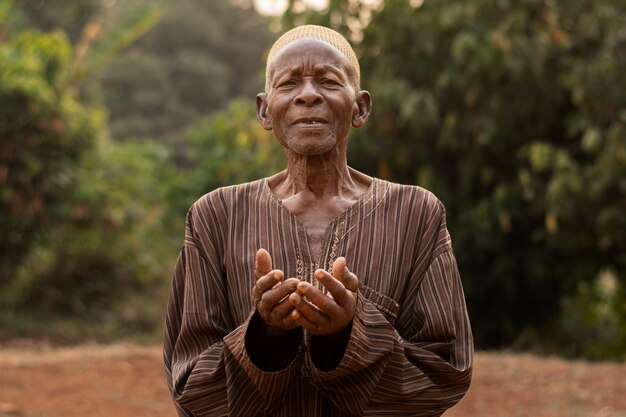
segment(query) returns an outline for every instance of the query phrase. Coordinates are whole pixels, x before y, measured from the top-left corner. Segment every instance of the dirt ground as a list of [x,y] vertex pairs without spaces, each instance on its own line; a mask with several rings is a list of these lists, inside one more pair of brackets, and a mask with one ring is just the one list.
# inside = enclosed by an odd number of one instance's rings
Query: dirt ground
[[[160,347],[129,344],[117,344],[106,346],[85,346],[69,348],[26,347],[0,348],[0,417],[82,417],[86,416],[137,417],[171,417],[175,415],[165,384],[162,368]],[[451,417],[626,417],[626,364],[592,363],[505,353],[477,353],[473,384],[464,399],[443,416]]]

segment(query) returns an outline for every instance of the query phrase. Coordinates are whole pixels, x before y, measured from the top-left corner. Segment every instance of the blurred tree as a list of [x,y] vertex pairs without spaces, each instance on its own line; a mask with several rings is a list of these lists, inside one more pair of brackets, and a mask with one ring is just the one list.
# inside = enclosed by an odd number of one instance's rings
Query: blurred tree
[[102,0],[18,0],[17,3],[22,14],[29,26],[38,28],[45,32],[61,29],[67,34],[71,43],[77,42],[81,35],[85,26],[96,17],[102,14],[104,7]]
[[198,121],[185,130],[185,137],[189,144],[189,154],[187,158],[191,163],[191,168],[182,171],[180,178],[184,181],[177,190],[180,196],[170,199],[178,202],[178,215],[182,216],[193,202],[203,194],[221,186],[240,183],[266,177],[286,168],[285,160],[282,149],[275,140],[272,133],[263,129],[256,119],[255,105],[253,100],[233,100],[226,109]]
[[[18,33],[23,30],[38,29],[43,32],[58,30],[65,34],[74,48],[73,60],[68,78],[74,82],[81,81],[81,88],[85,83],[84,77],[100,69],[154,26],[160,17],[159,8],[149,4],[139,4],[122,14],[115,15],[115,19],[106,19],[111,14],[109,10],[116,4],[117,0],[82,0],[74,1],[62,0],[53,2],[46,0],[1,0],[0,7],[6,11],[2,27],[4,31]],[[135,0],[126,0],[127,3]]]
[[626,84],[626,3],[608,0],[570,2],[477,0],[463,2],[390,0],[384,2],[330,1],[329,9],[323,13],[300,12],[297,0],[292,1],[285,25],[310,21],[328,24],[353,38],[362,66],[363,86],[373,92],[374,112],[366,127],[353,133],[350,155],[354,167],[384,178],[422,185],[434,191],[445,203],[479,347],[490,348],[513,343],[526,329],[554,328],[564,297],[574,294],[581,282],[591,282],[606,268],[616,271],[618,282],[624,282],[626,267],[626,91],[620,87]]
[[[206,2],[182,0],[175,3],[163,1],[159,3],[163,12],[162,20],[153,30],[108,67],[101,77],[101,94],[104,102],[111,112],[110,127],[114,138],[118,139],[150,137],[171,145],[178,159],[185,153],[182,132],[183,128],[199,117],[208,115],[225,107],[230,100],[238,96],[246,96],[252,99],[262,87],[263,52],[273,37],[268,28],[267,20],[259,15],[251,8],[238,7],[225,0]],[[113,20],[117,19],[115,13],[123,15],[133,8],[148,2],[140,0],[122,2],[111,10]]]
[[11,2],[5,1],[0,9],[0,32],[5,35],[0,40],[0,129],[0,183],[2,190],[0,197],[0,271],[5,278],[27,252],[38,232],[60,220],[55,210],[62,202],[76,182],[75,170],[82,154],[92,147],[104,125],[104,113],[80,104],[73,86],[79,78],[100,67],[119,49],[144,33],[155,20],[154,14],[145,14],[128,25],[111,30],[112,36],[103,36],[94,43],[95,35],[85,34],[88,40],[79,42],[79,47],[74,51],[64,33],[59,30],[48,34],[27,30],[11,33],[7,26],[15,9]]
[[173,265],[175,250],[168,237],[168,225],[163,223],[169,207],[165,199],[174,176],[169,163],[169,153],[161,146],[128,142],[115,146],[106,139],[105,113],[102,109],[86,106],[79,99],[76,89],[78,81],[110,60],[118,50],[144,32],[156,18],[153,12],[144,13],[98,37],[88,30],[74,50],[62,30],[45,33],[25,28],[14,33],[6,28],[14,9],[4,1],[0,6],[0,167],[0,338],[15,336],[20,330],[20,322],[40,323],[31,336],[51,334],[50,320],[56,317],[80,321],[103,332],[159,326],[160,318],[143,305],[133,305],[129,300],[139,292],[157,292]]
[[184,218],[174,224],[167,222],[169,187],[174,183],[175,173],[169,161],[169,152],[161,145],[135,142],[115,143],[100,137],[95,147],[85,153],[76,172],[77,184],[57,209],[59,215],[55,223],[42,232],[43,236],[14,271],[12,282],[7,291],[11,298],[4,301],[5,310],[0,321],[0,337],[26,335],[73,341],[88,338],[107,339],[160,330],[168,280],[174,265]]
[[619,282],[614,271],[608,269],[601,272],[596,280],[592,282],[581,282],[577,291],[574,295],[565,297],[563,301],[563,312],[559,321],[560,329],[555,338],[548,339],[552,343],[559,344],[558,349],[552,349],[570,356],[583,356],[596,360],[604,360],[608,359],[626,361],[626,287],[623,282]]
[[98,130],[102,125],[102,115],[81,105],[70,91],[64,88],[67,73],[72,57],[71,48],[63,33],[38,34],[25,32],[0,44],[0,138],[0,275],[5,283],[10,279],[15,267],[28,252],[40,230],[56,223],[61,217],[56,208],[66,198],[76,182],[74,171],[83,152],[93,146]]

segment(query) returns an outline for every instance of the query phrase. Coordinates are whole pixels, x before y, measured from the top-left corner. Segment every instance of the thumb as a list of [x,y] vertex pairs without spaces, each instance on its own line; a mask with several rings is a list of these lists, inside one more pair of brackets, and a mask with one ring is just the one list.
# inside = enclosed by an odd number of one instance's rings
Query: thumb
[[354,274],[348,269],[346,259],[343,257],[339,257],[334,261],[332,268],[332,275],[338,280],[349,290],[353,292],[356,292],[358,288],[358,280]]
[[271,272],[272,268],[272,260],[270,254],[264,249],[262,248],[257,251],[256,255],[255,264],[255,274],[258,278]]
[[344,257],[339,257],[333,262],[332,271],[332,275],[338,280],[344,283],[349,274],[347,267],[346,260]]

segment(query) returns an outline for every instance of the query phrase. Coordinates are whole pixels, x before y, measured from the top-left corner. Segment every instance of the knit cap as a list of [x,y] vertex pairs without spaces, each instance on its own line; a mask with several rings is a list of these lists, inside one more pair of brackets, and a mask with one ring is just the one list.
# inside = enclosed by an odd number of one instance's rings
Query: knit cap
[[322,41],[338,50],[341,54],[345,56],[352,65],[355,70],[357,86],[360,82],[360,68],[358,60],[351,46],[343,36],[334,30],[322,26],[314,25],[302,25],[294,28],[286,32],[276,40],[269,52],[267,60],[266,75],[266,85],[269,85],[269,67],[271,62],[277,53],[292,42],[302,39],[310,39]]

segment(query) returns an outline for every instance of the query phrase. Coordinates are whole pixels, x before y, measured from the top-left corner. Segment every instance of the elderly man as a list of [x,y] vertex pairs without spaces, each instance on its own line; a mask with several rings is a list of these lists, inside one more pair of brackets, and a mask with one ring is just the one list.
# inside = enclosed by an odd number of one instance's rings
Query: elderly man
[[341,35],[325,27],[306,25],[287,32],[272,47],[267,62],[265,93],[257,95],[257,116],[264,129],[272,130],[285,152],[289,168],[270,177],[253,182],[217,189],[200,198],[188,211],[184,245],[177,264],[167,312],[164,357],[169,385],[179,416],[438,416],[461,399],[471,381],[473,342],[461,282],[446,225],[444,206],[433,194],[419,187],[395,184],[359,173],[347,165],[346,153],[350,128],[364,126],[371,112],[371,95],[360,87],[360,68],[353,50]]

